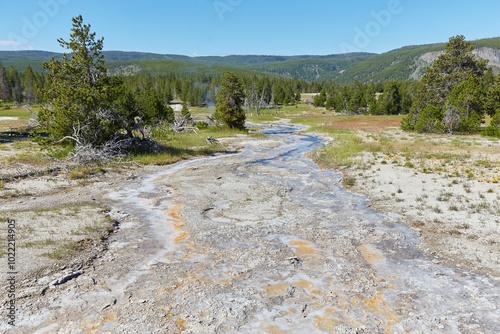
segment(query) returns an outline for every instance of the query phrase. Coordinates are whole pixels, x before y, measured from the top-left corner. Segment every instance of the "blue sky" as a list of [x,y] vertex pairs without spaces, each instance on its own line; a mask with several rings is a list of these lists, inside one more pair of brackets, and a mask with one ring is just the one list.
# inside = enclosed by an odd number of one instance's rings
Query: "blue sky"
[[61,37],[68,40],[71,27],[71,18],[81,14],[85,22],[90,24],[98,37],[105,36],[105,50],[141,51],[168,54],[203,55],[258,54],[287,55],[311,54],[320,55],[357,51],[381,53],[407,45],[446,42],[449,37],[462,34],[469,40],[500,36],[500,0],[358,0],[354,1],[342,0],[160,0],[123,0],[119,1],[103,0],[0,0],[0,50],[15,50],[30,49],[62,52],[56,40]]

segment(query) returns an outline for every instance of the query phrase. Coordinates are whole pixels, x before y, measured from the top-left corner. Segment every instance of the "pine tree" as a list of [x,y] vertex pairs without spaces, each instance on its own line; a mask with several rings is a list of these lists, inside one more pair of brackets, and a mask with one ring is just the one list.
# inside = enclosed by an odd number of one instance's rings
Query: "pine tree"
[[221,80],[221,85],[216,94],[216,105],[215,118],[219,121],[231,128],[244,129],[245,125],[246,116],[242,106],[244,102],[245,96],[242,82],[234,73],[228,72],[223,74]]
[[22,102],[23,100],[23,89],[19,73],[17,72],[13,66],[10,66],[6,72],[6,78],[9,84],[10,90],[10,99],[13,101],[18,102]]
[[485,99],[485,107],[486,111],[491,117],[490,124],[485,130],[484,134],[491,136],[500,137],[500,74],[494,80],[493,84],[489,86]]
[[29,104],[31,104],[36,103],[38,99],[37,92],[39,84],[37,78],[35,74],[30,66],[28,66],[25,71],[23,77],[23,93],[24,101]]
[[77,137],[82,144],[98,146],[110,140],[119,131],[120,123],[118,116],[112,107],[120,82],[115,78],[109,78],[102,53],[103,39],[95,40],[95,33],[90,33],[90,25],[83,23],[83,17],[79,16],[72,19],[73,24],[69,42],[59,39],[57,40],[63,48],[71,50],[71,55],[63,54],[61,61],[52,58],[50,62],[42,64],[48,71],[48,86],[44,91],[44,98],[47,104],[39,114],[40,123],[56,140],[68,136]]
[[186,103],[183,103],[182,105],[181,114],[185,119],[186,121],[191,122],[192,120],[192,116],[190,112]]
[[323,88],[320,93],[321,94],[316,95],[313,100],[313,106],[318,107],[324,107],[327,100],[327,98],[326,89]]
[[6,101],[11,99],[11,91],[9,83],[6,76],[6,71],[4,67],[0,63],[0,100],[2,100]]
[[[441,132],[452,129],[457,125],[462,124],[462,131],[473,131],[477,126],[477,120],[482,118],[482,109],[480,103],[483,99],[479,88],[486,69],[486,61],[476,59],[472,53],[474,46],[465,40],[464,36],[459,35],[451,38],[447,44],[445,52],[427,70],[417,88],[417,92],[409,114],[403,121],[402,125],[403,129],[427,132]],[[431,120],[423,120],[422,117],[436,117]]]
[[121,126],[126,132],[128,137],[133,137],[133,132],[137,125],[137,117],[139,117],[139,107],[137,102],[133,94],[129,91],[123,90],[119,95],[114,104],[114,108],[120,116]]
[[398,84],[394,81],[390,81],[385,85],[383,93],[380,97],[379,106],[379,112],[390,115],[397,115],[401,113],[402,109],[401,102],[402,104],[402,99],[400,89]]
[[487,91],[485,99],[485,109],[488,114],[493,117],[495,114],[500,113],[500,75],[498,75],[494,80],[492,84],[487,87]]

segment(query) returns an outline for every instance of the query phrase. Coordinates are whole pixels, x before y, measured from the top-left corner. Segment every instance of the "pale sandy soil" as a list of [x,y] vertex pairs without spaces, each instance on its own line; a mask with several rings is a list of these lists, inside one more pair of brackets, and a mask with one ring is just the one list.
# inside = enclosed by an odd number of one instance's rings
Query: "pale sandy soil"
[[[425,244],[426,251],[437,255],[436,262],[449,260],[455,264],[498,277],[500,273],[500,142],[478,137],[461,141],[449,152],[444,151],[448,144],[457,138],[436,136],[429,138],[425,145],[438,146],[433,154],[404,153],[367,153],[362,160],[352,169],[344,170],[345,176],[355,179],[354,186],[350,187],[352,191],[368,196],[376,208],[386,212],[396,212],[402,215],[402,221],[420,233]],[[396,140],[413,140],[399,130],[391,130],[383,135]],[[366,134],[359,134],[369,141]]]

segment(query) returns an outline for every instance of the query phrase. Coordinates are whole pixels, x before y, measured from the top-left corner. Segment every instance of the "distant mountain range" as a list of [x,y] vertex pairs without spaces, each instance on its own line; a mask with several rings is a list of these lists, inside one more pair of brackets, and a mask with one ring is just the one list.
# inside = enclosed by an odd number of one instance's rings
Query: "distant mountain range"
[[[106,62],[112,73],[126,75],[142,74],[159,75],[173,73],[177,75],[210,74],[217,74],[230,70],[234,71],[238,74],[247,76],[258,75],[268,75],[302,79],[309,81],[335,80],[342,84],[348,84],[356,80],[363,82],[372,81],[382,81],[388,79],[419,79],[426,69],[444,50],[445,43],[424,45],[408,46],[381,54],[365,53],[355,53],[320,56],[309,55],[295,56],[283,56],[245,55],[192,57],[180,55],[145,53],[139,52],[107,51],[103,52]],[[51,57],[60,58],[62,54],[42,51],[0,51],[0,63],[5,67],[12,66],[18,70],[24,70],[28,65],[37,71],[42,71],[42,62],[49,60]],[[496,73],[500,73],[500,37],[477,40],[472,42],[476,47],[476,56],[490,60],[489,64]]]

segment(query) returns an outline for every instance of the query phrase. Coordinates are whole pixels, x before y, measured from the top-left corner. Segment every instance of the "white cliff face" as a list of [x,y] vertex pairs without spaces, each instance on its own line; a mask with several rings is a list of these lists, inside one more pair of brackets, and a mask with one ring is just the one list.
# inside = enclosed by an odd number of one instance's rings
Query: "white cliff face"
[[483,47],[475,50],[473,52],[476,56],[482,59],[486,59],[489,61],[488,65],[494,68],[498,71],[500,68],[500,50],[487,47]]
[[425,72],[425,71],[440,55],[444,53],[444,51],[436,51],[434,52],[430,52],[423,54],[417,59],[415,61],[415,68],[414,72],[410,75],[410,79],[417,80],[418,80],[422,77]]
[[438,51],[434,52],[429,52],[424,54],[419,57],[419,61],[420,60],[428,64],[430,64],[434,62],[440,55],[444,54],[444,51]]
[[[433,51],[421,55],[415,62],[415,70],[410,76],[411,79],[417,80],[421,78],[425,72],[425,69],[433,63],[438,57],[444,53],[444,51]],[[484,59],[488,60],[488,66],[493,68],[494,73],[498,73],[500,70],[500,50],[487,47],[482,47],[474,50],[473,53],[477,58]]]

